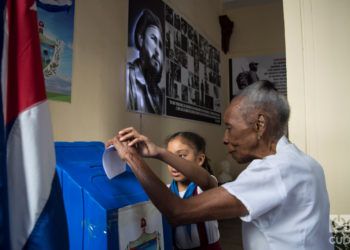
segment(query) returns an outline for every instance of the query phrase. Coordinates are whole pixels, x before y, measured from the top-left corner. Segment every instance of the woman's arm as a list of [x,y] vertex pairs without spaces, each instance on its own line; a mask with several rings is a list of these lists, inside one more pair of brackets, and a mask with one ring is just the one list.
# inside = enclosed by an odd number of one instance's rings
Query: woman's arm
[[216,178],[213,178],[208,171],[201,167],[200,167],[194,162],[186,160],[170,152],[164,148],[160,147],[156,145],[147,137],[138,133],[134,128],[130,127],[122,130],[118,133],[120,137],[120,141],[128,141],[130,146],[134,146],[138,149],[142,156],[155,158],[160,160],[171,166],[180,172],[190,180],[194,182],[203,190],[207,190],[218,186]]
[[177,225],[182,224],[187,224],[216,219],[223,219],[247,215],[247,210],[240,200],[230,194],[224,188],[220,187],[212,189],[190,198],[191,199],[182,199],[174,195],[161,181],[153,172],[137,152],[134,147],[130,147],[126,143],[122,143],[116,136],[114,139],[109,141],[109,143],[113,143],[119,154],[121,159],[126,160],[136,176],[153,203],[169,220],[173,224]]

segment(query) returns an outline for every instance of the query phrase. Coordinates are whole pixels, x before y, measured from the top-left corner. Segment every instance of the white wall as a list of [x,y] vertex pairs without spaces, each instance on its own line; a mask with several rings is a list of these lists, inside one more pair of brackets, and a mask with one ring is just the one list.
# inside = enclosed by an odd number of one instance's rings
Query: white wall
[[[74,38],[73,59],[72,103],[50,102],[55,140],[64,141],[84,141],[95,140],[104,141],[112,136],[119,130],[127,126],[131,126],[140,129],[157,143],[162,143],[166,136],[179,130],[191,130],[202,134],[208,142],[208,154],[215,168],[220,161],[226,157],[226,149],[222,143],[223,127],[207,123],[168,117],[161,117],[154,115],[143,115],[141,119],[139,114],[126,112],[125,101],[125,69],[127,60],[128,0],[105,0],[101,1],[89,0],[77,0],[76,5]],[[168,0],[167,3],[186,18],[194,28],[203,35],[215,46],[220,50],[220,28],[218,20],[218,16],[221,9],[221,2],[209,0]],[[227,106],[228,98],[226,93],[227,71],[227,63],[224,59],[221,66],[222,78],[222,107]],[[168,180],[167,169],[156,161],[150,161],[156,171],[164,180]]]
[[283,8],[282,1],[270,1],[263,4],[254,5],[231,8],[224,10],[225,14],[233,21],[235,25],[233,35],[230,41],[230,50],[228,55],[229,57],[238,56],[247,56],[266,55],[285,51],[284,29],[283,14]]
[[292,110],[290,125],[290,138],[320,162],[324,167],[331,204],[331,212],[337,214],[349,214],[350,210],[349,190],[350,170],[348,156],[350,152],[350,114],[348,110],[350,106],[349,60],[350,56],[350,0],[338,0],[334,1],[328,0],[284,0],[285,31],[286,41],[288,89],[288,96]]

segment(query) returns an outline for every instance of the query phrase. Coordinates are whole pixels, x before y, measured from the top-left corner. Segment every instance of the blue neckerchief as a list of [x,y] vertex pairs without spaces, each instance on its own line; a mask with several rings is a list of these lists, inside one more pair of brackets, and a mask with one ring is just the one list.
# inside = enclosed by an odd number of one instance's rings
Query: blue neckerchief
[[[195,189],[196,191],[197,185],[193,182],[191,182],[188,186],[183,197],[183,199],[188,199],[188,198],[193,196]],[[179,194],[178,185],[177,187],[177,182],[174,180],[173,179],[170,185],[170,190],[176,195],[181,198]],[[191,241],[192,241],[191,232],[191,224],[186,224],[188,225],[185,225],[187,233],[188,234]]]

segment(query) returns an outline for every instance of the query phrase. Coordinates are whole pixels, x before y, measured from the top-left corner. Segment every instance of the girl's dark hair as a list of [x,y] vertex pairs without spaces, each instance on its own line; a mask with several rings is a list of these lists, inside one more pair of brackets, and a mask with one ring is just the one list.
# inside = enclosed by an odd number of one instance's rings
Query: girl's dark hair
[[[206,147],[206,143],[203,137],[193,132],[185,131],[179,131],[181,132],[177,132],[167,137],[165,141],[165,143],[167,146],[169,142],[174,139],[178,137],[182,137],[183,138],[190,142],[195,148],[198,151],[196,152],[200,152],[206,155]],[[213,175],[213,172],[211,167],[209,163],[209,158],[206,156],[202,166],[212,175]]]

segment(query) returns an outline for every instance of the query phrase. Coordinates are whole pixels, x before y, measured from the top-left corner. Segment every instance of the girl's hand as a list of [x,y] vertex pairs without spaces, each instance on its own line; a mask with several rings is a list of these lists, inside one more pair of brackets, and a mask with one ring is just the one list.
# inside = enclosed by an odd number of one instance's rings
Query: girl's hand
[[162,149],[155,144],[147,137],[141,134],[136,130],[132,127],[128,127],[118,132],[118,135],[120,142],[127,142],[127,145],[136,149],[136,150],[141,156],[146,157],[157,157],[159,154],[161,150]]

